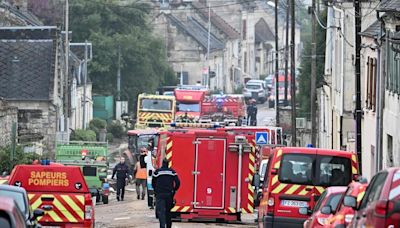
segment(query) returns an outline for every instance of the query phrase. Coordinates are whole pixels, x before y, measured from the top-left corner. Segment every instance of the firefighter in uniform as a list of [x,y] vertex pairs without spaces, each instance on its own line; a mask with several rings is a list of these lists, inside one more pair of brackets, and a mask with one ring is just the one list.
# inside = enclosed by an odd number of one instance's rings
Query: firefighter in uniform
[[249,105],[247,107],[247,111],[248,119],[247,117],[248,122],[248,126],[256,126],[257,124],[257,111],[256,100],[252,99],[249,101]]
[[118,201],[122,200],[123,201],[124,200],[124,196],[126,183],[129,178],[129,168],[125,163],[125,158],[123,157],[120,158],[120,163],[119,163],[115,166],[113,170],[112,178],[113,180],[116,173],[117,179],[117,199]]
[[171,214],[170,210],[172,209],[173,205],[173,199],[175,192],[179,189],[180,185],[180,181],[176,172],[172,169],[168,168],[168,160],[164,158],[161,168],[156,170],[153,174],[152,183],[155,192],[156,198],[156,212],[158,216],[160,223],[160,228],[171,228],[172,224],[171,218]]

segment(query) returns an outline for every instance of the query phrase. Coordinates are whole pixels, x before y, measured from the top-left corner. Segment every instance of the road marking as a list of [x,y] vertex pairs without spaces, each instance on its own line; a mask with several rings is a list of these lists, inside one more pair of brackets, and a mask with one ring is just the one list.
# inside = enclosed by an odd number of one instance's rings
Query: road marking
[[119,218],[114,218],[114,220],[117,220],[115,221],[120,220],[127,220],[131,218],[132,217],[121,217]]

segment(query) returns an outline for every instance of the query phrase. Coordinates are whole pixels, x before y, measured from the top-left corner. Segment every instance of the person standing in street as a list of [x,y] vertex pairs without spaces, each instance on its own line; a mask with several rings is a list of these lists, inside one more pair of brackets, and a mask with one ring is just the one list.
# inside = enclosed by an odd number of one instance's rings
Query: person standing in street
[[115,174],[117,177],[117,200],[120,201],[120,200],[123,201],[124,199],[125,189],[126,183],[129,177],[129,168],[125,163],[125,158],[123,157],[120,158],[120,163],[119,163],[115,166],[113,170],[112,179],[114,179]]
[[156,197],[156,212],[160,222],[160,228],[172,228],[171,214],[171,210],[173,206],[173,199],[176,192],[180,186],[180,181],[176,172],[172,169],[168,167],[169,163],[167,159],[164,159],[161,168],[156,170],[153,174],[152,185],[154,189]]
[[247,107],[247,114],[248,126],[256,126],[257,124],[257,111],[256,100],[252,99],[248,101],[250,102],[249,103]]
[[[142,147],[141,150],[139,160],[136,164],[135,167],[135,178],[136,186],[137,198],[139,201],[140,197],[143,201],[146,194],[147,178],[147,170],[145,158],[146,158],[148,150],[144,147]],[[142,186],[142,191],[141,189]]]

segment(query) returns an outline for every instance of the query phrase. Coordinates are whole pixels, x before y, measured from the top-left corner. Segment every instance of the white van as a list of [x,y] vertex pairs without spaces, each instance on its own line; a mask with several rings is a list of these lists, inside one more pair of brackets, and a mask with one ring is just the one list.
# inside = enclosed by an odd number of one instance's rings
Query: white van
[[260,103],[264,103],[267,99],[268,95],[268,91],[266,83],[264,80],[249,80],[246,84],[244,89],[243,90],[243,94],[246,100],[253,98],[260,102]]

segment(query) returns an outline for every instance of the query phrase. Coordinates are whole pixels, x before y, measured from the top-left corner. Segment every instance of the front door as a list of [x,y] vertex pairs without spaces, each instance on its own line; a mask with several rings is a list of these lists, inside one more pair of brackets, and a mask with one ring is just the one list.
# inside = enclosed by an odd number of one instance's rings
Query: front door
[[225,168],[226,139],[220,139],[198,138],[196,144],[196,154],[195,173],[195,191],[194,195],[195,203],[195,208],[207,208],[222,209],[224,204]]

